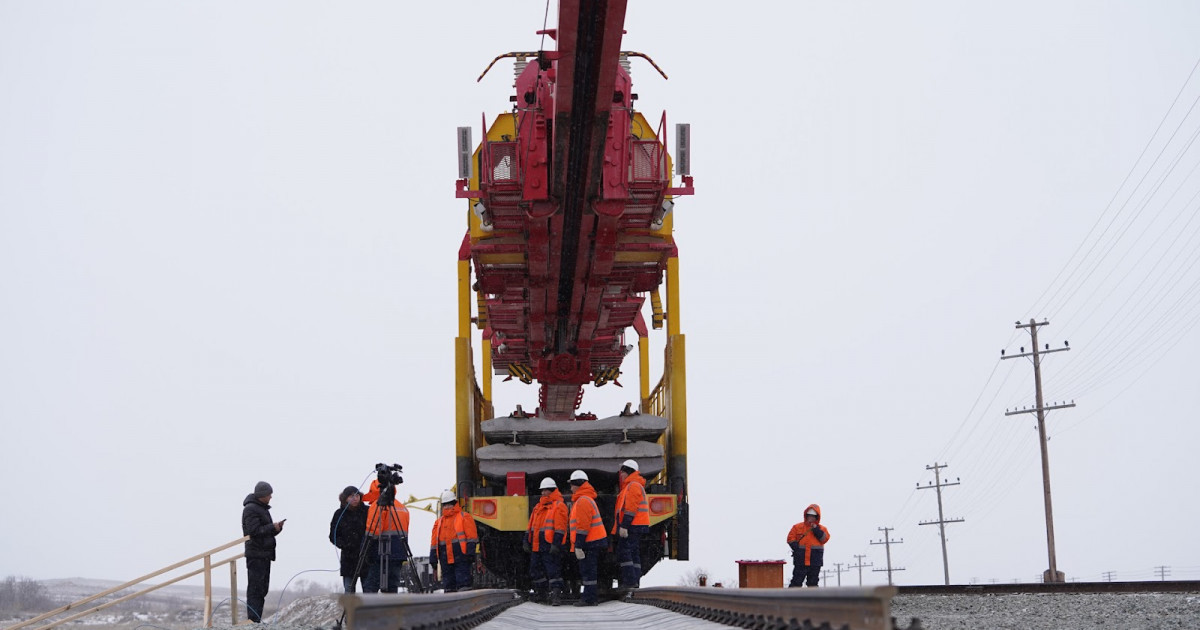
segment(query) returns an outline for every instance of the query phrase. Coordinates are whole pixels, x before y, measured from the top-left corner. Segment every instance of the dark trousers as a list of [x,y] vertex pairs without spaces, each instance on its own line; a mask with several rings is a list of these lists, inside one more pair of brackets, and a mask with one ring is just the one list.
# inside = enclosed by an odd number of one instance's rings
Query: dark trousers
[[472,584],[471,570],[473,562],[472,556],[456,555],[454,564],[447,564],[447,557],[444,553],[439,556],[439,562],[442,572],[443,590],[448,593],[471,588]]
[[458,558],[456,563],[448,565],[443,565],[444,569],[444,592],[455,592],[459,590],[466,590],[472,588],[471,563],[465,557]]
[[600,555],[607,545],[606,541],[602,539],[591,543],[585,543],[582,547],[585,553],[585,557],[578,561],[582,586],[581,601],[588,603],[598,603],[598,564]]
[[[362,579],[364,593],[374,593],[378,592],[391,593],[396,593],[401,584],[404,561],[400,559],[385,557],[381,559],[377,553],[370,557],[366,574]],[[381,573],[386,579],[386,583],[382,582]]]
[[640,543],[641,533],[634,528],[629,528],[627,538],[618,537],[616,550],[619,567],[619,574],[618,578],[619,586],[626,588],[633,588],[639,585],[642,573],[640,559]]
[[794,567],[791,581],[788,587],[797,587],[804,586],[806,581],[808,587],[817,587],[820,577],[821,570],[823,565],[819,564],[813,565],[806,565],[802,563],[803,558],[794,558]]
[[248,614],[250,621],[260,623],[266,596],[269,588],[271,560],[264,558],[246,558],[247,576],[248,582],[246,591]]
[[396,593],[402,581],[402,572],[406,556],[406,537],[393,535],[376,537],[372,536],[364,552],[367,556],[367,568],[363,578],[363,593]]
[[550,543],[541,542],[539,551],[531,553],[530,562],[530,575],[535,591],[539,593],[546,593],[548,588],[552,590],[557,589],[560,593],[564,583],[562,578],[561,565],[562,554],[550,552]]

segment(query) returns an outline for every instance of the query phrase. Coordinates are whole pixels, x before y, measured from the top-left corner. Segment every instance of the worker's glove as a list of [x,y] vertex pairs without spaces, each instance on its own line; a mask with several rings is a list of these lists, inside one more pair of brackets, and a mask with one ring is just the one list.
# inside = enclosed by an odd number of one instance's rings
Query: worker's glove
[[577,548],[574,553],[576,558],[579,560],[583,560],[585,556],[584,550],[580,548]]
[[532,547],[530,541],[526,538],[523,542],[522,548],[526,553],[532,552]]
[[436,571],[438,563],[438,559],[436,554],[430,554],[429,559],[429,563],[431,570]]
[[618,527],[618,534],[620,538],[627,538],[629,532],[627,531],[629,530],[624,527],[620,527],[619,529]]
[[563,550],[561,546],[551,544],[549,551],[550,554],[556,556],[560,556]]

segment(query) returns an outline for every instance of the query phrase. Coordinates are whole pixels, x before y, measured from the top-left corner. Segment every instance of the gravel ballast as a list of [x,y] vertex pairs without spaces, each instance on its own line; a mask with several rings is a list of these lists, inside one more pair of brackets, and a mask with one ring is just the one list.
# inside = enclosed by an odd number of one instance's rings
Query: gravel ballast
[[908,628],[913,617],[920,619],[922,628],[926,630],[1168,630],[1200,630],[1200,593],[1155,593],[1075,594],[926,595],[899,595],[893,598],[891,609],[899,628]]

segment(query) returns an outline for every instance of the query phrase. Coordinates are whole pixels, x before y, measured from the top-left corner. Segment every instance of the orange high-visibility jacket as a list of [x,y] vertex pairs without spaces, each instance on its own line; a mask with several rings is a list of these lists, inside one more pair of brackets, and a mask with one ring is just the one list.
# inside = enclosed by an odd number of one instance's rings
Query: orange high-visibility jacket
[[829,539],[830,535],[826,527],[820,524],[821,511],[819,505],[811,504],[804,510],[813,509],[817,514],[817,523],[811,527],[804,521],[795,524],[788,533],[787,541],[790,547],[795,542],[804,555],[804,564],[811,564],[811,553],[814,548],[822,548]]
[[363,496],[363,502],[370,502],[367,518],[367,533],[375,536],[396,533],[407,535],[409,529],[410,515],[403,503],[397,500],[391,509],[379,508],[375,503],[380,495],[378,481],[372,481],[369,492]]
[[641,525],[646,526],[650,525],[648,504],[644,488],[645,484],[644,478],[640,476],[639,472],[635,471],[627,476],[618,496],[615,506],[615,515],[612,533],[616,534],[619,527],[637,526]]
[[446,549],[447,563],[452,564],[456,563],[456,551],[459,556],[468,556],[473,554],[479,540],[474,518],[463,510],[456,504],[447,508],[443,508],[442,515],[436,520],[432,531],[430,553],[431,557],[436,557],[441,546]]
[[595,500],[597,494],[589,482],[585,482],[573,492],[569,521],[571,532],[571,551],[575,550],[580,537],[584,538],[583,542],[591,542],[607,538],[607,534]]
[[531,516],[527,534],[532,546],[532,551],[539,551],[541,542],[559,545],[565,543],[568,520],[568,511],[560,491],[556,488],[550,495],[541,497]]

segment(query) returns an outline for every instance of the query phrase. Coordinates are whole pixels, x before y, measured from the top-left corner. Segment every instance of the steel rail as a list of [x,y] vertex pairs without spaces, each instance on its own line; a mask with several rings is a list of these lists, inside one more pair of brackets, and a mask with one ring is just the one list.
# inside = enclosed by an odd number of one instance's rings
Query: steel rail
[[523,602],[515,590],[488,589],[453,593],[417,594],[346,594],[339,596],[339,603],[345,611],[348,630],[422,630],[426,629],[455,630],[471,628],[490,619],[509,607]]
[[1120,582],[1010,583],[955,585],[918,585],[897,587],[897,595],[965,595],[998,594],[1113,593],[1163,593],[1186,592],[1200,593],[1200,581],[1128,581]]
[[679,613],[733,626],[766,630],[893,630],[894,625],[890,612],[890,601],[897,591],[893,586],[855,588],[785,589],[729,589],[686,587],[658,587],[637,589],[629,594],[627,601],[657,606]]

